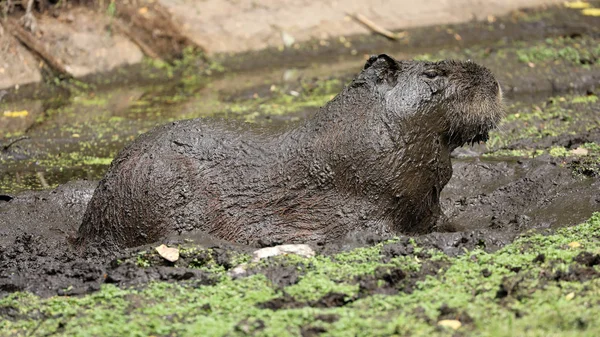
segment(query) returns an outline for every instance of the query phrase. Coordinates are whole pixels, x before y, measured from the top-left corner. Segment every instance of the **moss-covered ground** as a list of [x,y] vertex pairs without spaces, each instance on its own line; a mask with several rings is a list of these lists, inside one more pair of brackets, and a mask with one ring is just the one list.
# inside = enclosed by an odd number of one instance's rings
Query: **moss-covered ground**
[[211,268],[199,267],[215,275],[216,281],[212,284],[154,282],[141,287],[121,289],[107,284],[100,291],[84,297],[55,297],[43,299],[27,293],[15,293],[0,300],[0,336],[56,335],[73,336],[304,336],[318,333],[334,336],[445,336],[463,335],[496,336],[596,336],[600,334],[600,242],[600,213],[596,213],[585,223],[553,233],[526,233],[511,244],[491,254],[480,250],[468,251],[457,257],[449,257],[433,249],[425,249],[410,241],[403,247],[411,247],[402,254],[390,254],[391,249],[398,241],[387,241],[368,248],[360,248],[330,256],[320,255],[306,259],[291,255],[258,262],[256,266],[266,268],[271,264],[294,266],[300,275],[294,284],[283,286],[275,284],[263,273],[232,279],[222,267]]

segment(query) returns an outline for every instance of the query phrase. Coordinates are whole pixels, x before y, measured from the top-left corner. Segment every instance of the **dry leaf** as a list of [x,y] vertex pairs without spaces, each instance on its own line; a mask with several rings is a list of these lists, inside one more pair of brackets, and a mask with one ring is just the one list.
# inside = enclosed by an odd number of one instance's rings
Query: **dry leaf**
[[580,156],[587,156],[589,152],[586,148],[579,147],[576,149],[574,149],[570,151],[572,154]]
[[600,16],[600,8],[587,8],[582,10],[582,14],[588,16],[593,16],[597,17]]
[[577,9],[581,9],[590,7],[590,5],[588,2],[580,1],[571,1],[569,2],[565,2],[564,5],[565,7],[570,8]]
[[179,256],[179,250],[176,248],[170,248],[163,244],[155,248],[159,255],[165,259],[171,262],[174,262],[178,260]]
[[570,243],[567,245],[571,248],[577,248],[581,247],[581,244],[579,242],[575,241]]
[[3,115],[6,117],[24,117],[28,115],[30,113],[26,110],[21,110],[23,111],[4,111]]
[[439,327],[440,326],[448,327],[454,330],[458,330],[462,325],[462,324],[460,321],[456,320],[441,320],[437,323]]
[[138,13],[142,15],[144,15],[148,12],[148,8],[146,7],[141,7],[140,9],[139,7]]
[[568,301],[572,300],[575,296],[575,293],[573,292],[570,293],[565,296],[566,301],[567,300]]

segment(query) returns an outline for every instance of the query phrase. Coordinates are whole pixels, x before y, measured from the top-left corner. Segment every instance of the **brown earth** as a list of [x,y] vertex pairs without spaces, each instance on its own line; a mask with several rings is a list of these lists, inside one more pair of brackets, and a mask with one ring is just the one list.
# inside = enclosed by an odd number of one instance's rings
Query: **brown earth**
[[[180,56],[184,47],[191,46],[204,50],[208,55],[227,54],[261,50],[266,48],[297,49],[306,41],[315,40],[324,45],[339,37],[373,33],[365,25],[353,19],[353,15],[360,14],[381,27],[392,31],[435,24],[448,24],[479,20],[492,20],[497,16],[519,8],[560,3],[554,0],[514,0],[491,3],[469,0],[448,2],[433,0],[417,2],[404,0],[388,1],[312,1],[296,0],[255,2],[250,0],[226,1],[159,0],[161,1],[136,1],[134,6],[121,1],[114,9],[83,1],[66,2],[57,7],[43,0],[43,13],[34,13],[36,25],[33,32],[21,29],[18,20],[24,13],[24,8],[19,6],[12,8],[10,17],[0,22],[0,60],[5,60],[4,64],[0,63],[0,88],[15,88],[30,83],[37,83],[45,76],[50,78],[56,73],[80,78],[86,75],[105,73],[116,68],[141,62],[143,54],[152,58],[167,59]],[[15,36],[29,48],[24,48],[16,41]]]

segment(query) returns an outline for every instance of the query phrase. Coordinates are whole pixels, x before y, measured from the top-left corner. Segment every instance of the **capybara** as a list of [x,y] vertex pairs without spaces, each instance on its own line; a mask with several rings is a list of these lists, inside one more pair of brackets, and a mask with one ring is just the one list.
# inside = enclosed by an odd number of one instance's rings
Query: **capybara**
[[128,145],[115,159],[93,195],[79,230],[79,243],[114,247],[130,247],[154,242],[169,234],[197,230],[225,240],[251,245],[263,240],[282,243],[327,242],[341,238],[355,230],[382,234],[415,234],[433,231],[441,214],[438,196],[453,174],[449,153],[463,144],[487,139],[488,131],[496,126],[504,114],[501,88],[489,69],[475,63],[448,60],[439,62],[399,61],[383,54],[370,58],[356,78],[338,95],[303,123],[275,135],[244,127],[242,123],[197,119],[175,122],[155,128]]

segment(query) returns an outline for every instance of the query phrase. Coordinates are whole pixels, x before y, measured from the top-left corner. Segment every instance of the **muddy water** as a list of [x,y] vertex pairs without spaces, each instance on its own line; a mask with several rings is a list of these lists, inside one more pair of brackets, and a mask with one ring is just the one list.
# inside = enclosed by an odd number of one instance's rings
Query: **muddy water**
[[128,142],[155,126],[171,121],[199,117],[226,118],[237,118],[275,130],[306,117],[332,97],[342,86],[344,80],[360,69],[360,60],[334,65],[315,65],[305,68],[287,68],[256,72],[238,73],[198,80],[191,84],[180,81],[159,85],[134,87],[128,86],[99,91],[89,89],[44,100],[26,100],[0,104],[3,139],[0,143],[5,146],[16,140],[8,149],[1,152],[0,192],[9,193],[54,187],[75,179],[99,179],[116,153]]

